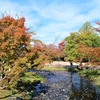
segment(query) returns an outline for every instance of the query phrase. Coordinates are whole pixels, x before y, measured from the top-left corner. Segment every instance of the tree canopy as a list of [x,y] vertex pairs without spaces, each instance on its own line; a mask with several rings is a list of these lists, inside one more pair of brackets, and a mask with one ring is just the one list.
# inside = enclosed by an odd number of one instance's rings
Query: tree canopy
[[[16,19],[10,16],[4,16],[4,17],[0,19],[0,87],[9,88],[15,88],[17,84],[20,79],[20,77],[26,70],[30,68],[33,69],[40,69],[46,64],[44,63],[49,63],[54,59],[58,58],[63,57],[63,51],[62,53],[63,47],[64,42],[59,43],[58,47],[53,44],[49,45],[44,44],[42,41],[34,39],[31,39],[31,34],[35,32],[30,32],[28,28],[25,25],[25,18],[23,17]],[[31,45],[30,42],[32,41],[34,45]]]
[[74,32],[70,33],[70,36],[66,37],[65,40],[66,45],[64,49],[64,51],[66,55],[66,56],[65,60],[70,61],[70,62],[75,61],[77,60],[81,62],[83,59],[90,60],[90,56],[91,58],[93,54],[90,54],[91,51],[92,53],[91,49],[100,47],[100,38],[98,34],[90,24],[89,22],[86,22],[79,30],[78,32]]

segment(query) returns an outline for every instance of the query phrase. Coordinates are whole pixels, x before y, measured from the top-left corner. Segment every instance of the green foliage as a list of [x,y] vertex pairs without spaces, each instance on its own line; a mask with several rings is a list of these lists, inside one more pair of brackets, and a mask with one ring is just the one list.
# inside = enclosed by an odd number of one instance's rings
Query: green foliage
[[[64,51],[66,55],[66,56],[65,60],[68,61],[75,61],[77,60],[81,62],[83,60],[81,59],[86,59],[90,60],[91,56],[92,57],[90,53],[91,53],[92,48],[96,48],[100,46],[100,39],[99,35],[95,32],[93,28],[90,24],[89,22],[86,22],[78,32],[73,32],[69,35],[71,36],[66,37],[65,40],[66,45],[65,46]],[[90,47],[86,49],[84,48],[80,48],[79,44],[85,45],[83,46],[86,47]],[[78,49],[82,49],[80,53]]]
[[80,70],[78,71],[77,71],[80,76],[81,74],[81,76],[90,80],[94,83],[95,83],[96,87],[100,88],[100,70]]
[[[1,99],[5,100],[3,99],[7,100],[5,99],[9,100],[7,99],[12,96],[18,97],[22,97],[24,98],[22,99],[26,99],[26,100],[31,98],[31,95],[35,94],[34,93],[33,89],[36,84],[37,84],[41,82],[45,81],[45,78],[32,72],[26,72],[22,74],[21,77],[21,78],[17,85],[17,89],[13,89],[13,95],[11,91],[11,90],[6,89],[4,90],[0,90],[0,99]],[[22,92],[24,91],[29,87],[34,87],[32,88],[30,88],[29,92],[28,89],[26,93]],[[23,97],[23,94],[26,96]]]
[[33,81],[39,81],[39,79],[42,83],[44,81],[44,77],[40,76],[41,75],[36,74],[33,72],[26,72],[21,76],[21,80],[24,82],[25,81],[35,82]]
[[93,32],[93,28],[90,24],[89,22],[86,22],[79,30],[80,33],[85,33],[86,31]]
[[72,61],[76,58],[77,54],[77,49],[78,47],[77,40],[73,40],[78,36],[76,34],[78,33],[71,33],[70,36],[65,39],[66,43],[66,45],[64,49],[64,51],[66,55],[66,56],[65,60],[70,61]]
[[30,90],[32,90],[34,86],[35,86],[39,83],[44,81],[45,80],[44,77],[43,77],[32,72],[25,72],[21,77],[21,78],[17,85],[17,89],[21,91],[23,91],[27,89],[29,86]]

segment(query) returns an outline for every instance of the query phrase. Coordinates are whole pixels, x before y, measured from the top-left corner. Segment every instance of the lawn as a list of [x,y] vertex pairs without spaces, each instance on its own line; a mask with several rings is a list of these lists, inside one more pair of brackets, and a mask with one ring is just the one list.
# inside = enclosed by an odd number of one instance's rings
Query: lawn
[[69,70],[65,67],[63,67],[57,66],[58,67],[51,66],[45,66],[41,69],[43,70],[56,71],[66,71]]

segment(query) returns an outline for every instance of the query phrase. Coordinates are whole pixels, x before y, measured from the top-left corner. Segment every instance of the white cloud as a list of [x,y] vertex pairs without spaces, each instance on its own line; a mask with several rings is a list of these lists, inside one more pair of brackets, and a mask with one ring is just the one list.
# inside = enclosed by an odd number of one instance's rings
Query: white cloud
[[[91,22],[94,26],[93,22],[100,20],[100,10],[99,12],[100,6],[100,0],[93,0],[89,1],[89,0],[80,1],[72,0],[69,2],[67,0],[63,0],[61,3],[61,0],[50,0],[52,1],[46,0],[29,0],[25,3],[24,4],[24,0],[20,0],[20,2],[13,2],[13,0],[1,0],[0,3],[0,11],[4,12],[6,10],[7,12],[11,11],[11,15],[13,15],[13,16],[17,13],[21,16],[25,16],[26,20],[26,25],[32,29],[34,30],[32,31],[36,31],[37,34],[37,38],[43,41],[44,42],[49,43],[53,41],[55,41],[55,39],[59,34],[62,30],[63,32],[58,40],[58,42],[62,40],[67,36],[69,35],[69,33],[77,30],[87,21]],[[41,22],[44,21],[40,27],[37,31],[36,30]],[[23,12],[21,15],[19,14],[22,12]]]

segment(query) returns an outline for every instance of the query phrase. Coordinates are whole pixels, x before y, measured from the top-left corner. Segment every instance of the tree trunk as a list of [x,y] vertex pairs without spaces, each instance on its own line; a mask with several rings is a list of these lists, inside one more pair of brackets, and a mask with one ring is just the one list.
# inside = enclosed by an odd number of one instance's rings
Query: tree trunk
[[84,69],[83,68],[82,60],[81,60],[78,68],[80,69]]
[[82,62],[81,60],[79,66],[82,66]]
[[71,69],[73,66],[73,62],[72,61],[68,61],[70,62]]

